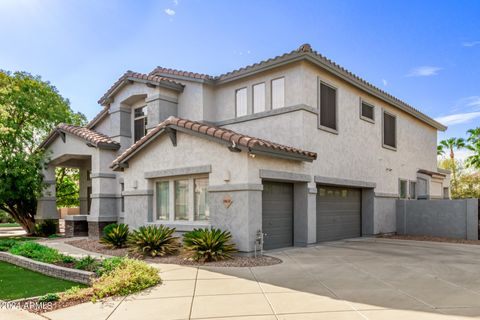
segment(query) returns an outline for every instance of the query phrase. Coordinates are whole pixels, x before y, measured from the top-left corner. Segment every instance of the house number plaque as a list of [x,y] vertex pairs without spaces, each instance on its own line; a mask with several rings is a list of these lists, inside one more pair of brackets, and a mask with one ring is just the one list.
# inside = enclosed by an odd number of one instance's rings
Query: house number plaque
[[233,201],[230,195],[225,195],[223,199],[223,203],[226,209],[227,207],[227,209],[232,205]]

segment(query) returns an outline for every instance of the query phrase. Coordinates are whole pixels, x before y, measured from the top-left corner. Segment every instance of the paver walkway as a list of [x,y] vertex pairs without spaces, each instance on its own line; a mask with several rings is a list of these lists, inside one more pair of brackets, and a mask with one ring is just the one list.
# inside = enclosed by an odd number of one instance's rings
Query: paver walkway
[[465,319],[480,318],[480,246],[377,239],[363,239],[359,241],[345,241],[325,244],[308,248],[294,248],[268,253],[284,260],[283,264],[267,267],[243,268],[201,268],[162,264],[155,264],[161,272],[162,284],[140,294],[96,304],[88,303],[44,314],[50,320],[101,319],[117,320],[124,319],[239,319],[253,320],[294,319]]

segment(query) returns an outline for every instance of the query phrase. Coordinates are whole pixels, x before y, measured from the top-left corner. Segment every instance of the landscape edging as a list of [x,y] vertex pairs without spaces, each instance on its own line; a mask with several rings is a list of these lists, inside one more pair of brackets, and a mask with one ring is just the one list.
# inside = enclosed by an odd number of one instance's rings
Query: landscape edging
[[68,268],[36,261],[22,256],[14,255],[10,253],[6,252],[0,252],[0,261],[3,261],[9,263],[37,272],[41,273],[45,275],[80,283],[88,285],[91,285],[93,278],[95,277],[95,273],[87,271]]

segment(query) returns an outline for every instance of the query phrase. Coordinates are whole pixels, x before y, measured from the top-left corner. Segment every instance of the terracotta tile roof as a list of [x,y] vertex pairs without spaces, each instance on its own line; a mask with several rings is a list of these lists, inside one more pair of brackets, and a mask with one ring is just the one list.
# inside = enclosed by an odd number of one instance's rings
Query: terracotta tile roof
[[108,114],[108,107],[104,107],[89,123],[85,126],[86,128],[91,129],[105,116]]
[[160,75],[165,74],[178,76],[205,80],[213,80],[214,78],[215,77],[205,74],[197,73],[193,72],[185,71],[157,66],[154,70],[149,73],[149,75]]
[[256,71],[275,66],[279,63],[286,63],[305,59],[324,68],[328,71],[348,81],[353,85],[359,87],[363,90],[397,107],[428,124],[440,130],[446,130],[447,127],[431,118],[412,106],[377,87],[356,75],[312,49],[311,44],[303,44],[297,49],[287,53],[250,65],[216,76],[212,76],[190,72],[158,67],[149,74],[161,73],[157,70],[162,70],[164,74],[176,75],[180,76],[211,80],[215,84],[236,79]]
[[296,148],[241,134],[228,129],[213,126],[202,123],[170,116],[168,119],[159,124],[146,135],[121,154],[118,158],[113,161],[111,167],[115,167],[129,159],[133,154],[147,143],[154,137],[168,127],[181,130],[188,133],[189,132],[205,135],[207,137],[212,137],[229,144],[233,147],[237,147],[241,149],[245,149],[252,153],[262,153],[262,151],[271,155],[275,155],[282,156],[293,159],[312,161],[316,159],[317,155],[315,152],[306,151]]
[[46,148],[60,132],[63,132],[71,134],[81,138],[85,140],[94,146],[99,148],[114,149],[119,149],[121,144],[111,139],[107,136],[98,132],[89,129],[85,127],[70,125],[62,123],[57,126],[47,138],[41,143],[40,148]]
[[99,104],[103,105],[107,102],[109,97],[122,85],[129,81],[144,81],[149,83],[166,85],[174,89],[183,90],[184,85],[171,79],[155,75],[145,74],[135,72],[131,71],[128,71],[122,75],[108,90],[100,99],[98,102]]

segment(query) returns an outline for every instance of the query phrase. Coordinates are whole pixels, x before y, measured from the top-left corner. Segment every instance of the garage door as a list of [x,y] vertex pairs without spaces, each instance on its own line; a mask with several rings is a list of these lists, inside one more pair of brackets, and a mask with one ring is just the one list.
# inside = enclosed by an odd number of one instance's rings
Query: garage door
[[361,190],[337,187],[318,186],[317,201],[317,242],[337,240],[361,236]]
[[264,249],[272,249],[291,246],[293,245],[293,184],[274,182],[267,182],[263,181],[262,206],[262,227],[263,233],[267,233],[264,239]]

